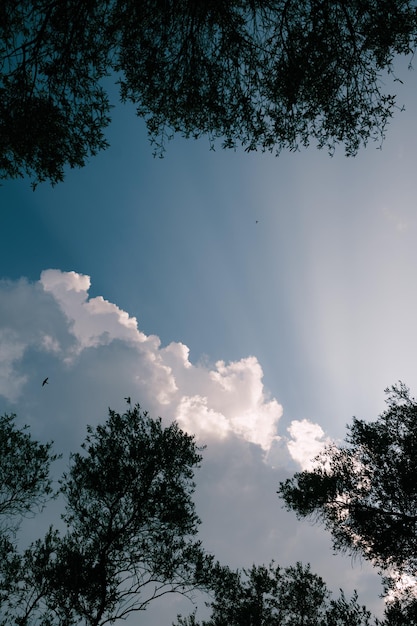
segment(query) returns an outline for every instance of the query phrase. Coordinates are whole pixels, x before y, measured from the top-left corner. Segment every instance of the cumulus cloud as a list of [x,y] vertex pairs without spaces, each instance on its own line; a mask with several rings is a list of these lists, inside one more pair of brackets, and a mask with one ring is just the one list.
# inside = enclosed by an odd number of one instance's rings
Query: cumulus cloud
[[86,348],[107,344],[116,339],[120,339],[129,342],[141,342],[146,340],[146,336],[138,331],[136,317],[131,317],[114,304],[107,301],[100,296],[89,299],[88,292],[91,285],[90,277],[73,272],[66,272],[50,269],[42,272],[40,282],[45,292],[50,293],[56,301],[69,322],[71,332],[77,340],[77,351],[79,352]]
[[194,395],[184,395],[178,404],[175,416],[182,427],[197,434],[203,438],[214,433],[221,438],[233,433],[248,441],[259,445],[265,450],[269,449],[273,441],[279,438],[277,432],[277,425],[282,413],[282,406],[274,399],[267,399],[262,382],[263,371],[256,358],[248,357],[239,361],[226,364],[224,361],[219,361],[211,368],[196,366],[198,377],[194,377],[195,391]]
[[[0,393],[11,402],[24,401],[30,396],[32,380],[36,372],[37,380],[49,374],[52,389],[60,390],[60,398],[71,396],[73,409],[75,400],[88,402],[89,396],[107,398],[107,404],[114,406],[113,398],[119,391],[119,398],[128,395],[138,400],[147,408],[179,422],[180,426],[202,441],[213,438],[220,440],[232,435],[259,446],[266,452],[279,440],[278,423],[282,415],[282,407],[264,388],[262,367],[253,355],[233,362],[219,361],[211,365],[189,362],[189,348],[178,341],[163,347],[157,335],[147,335],[138,328],[137,319],[102,297],[89,298],[90,278],[81,274],[51,269],[42,272],[39,283],[7,283],[9,309],[8,322],[1,335]],[[12,310],[21,307],[23,301],[31,303],[30,319],[17,320]],[[40,362],[43,368],[39,375],[35,369]]]
[[308,470],[314,465],[313,460],[323,449],[328,444],[330,444],[330,439],[326,437],[322,428],[317,424],[311,422],[308,420],[304,419],[300,421],[296,420],[292,421],[288,431],[291,438],[287,445],[292,458],[298,462],[303,470]]
[[[42,272],[39,283],[31,284],[26,281],[0,283],[0,309],[2,324],[0,331],[0,395],[10,402],[31,405],[39,399],[34,397],[34,389],[45,376],[51,378],[48,393],[60,404],[57,410],[57,436],[69,429],[67,413],[71,405],[74,414],[82,412],[93,417],[107,407],[120,405],[120,398],[131,396],[133,401],[140,401],[144,407],[169,419],[176,419],[182,428],[193,434],[203,443],[213,439],[220,441],[233,435],[260,447],[272,465],[292,468],[294,460],[305,469],[327,441],[321,427],[306,420],[292,422],[289,428],[289,437],[277,434],[283,409],[277,400],[269,396],[263,384],[263,370],[256,357],[251,356],[232,362],[220,360],[213,364],[189,362],[189,348],[181,342],[173,342],[164,347],[156,335],[147,335],[139,329],[137,319],[102,297],[89,298],[90,276],[52,269]],[[66,410],[63,405],[67,398],[68,404]]]
[[[31,383],[36,382],[48,375],[58,398],[71,398],[72,411],[90,410],[89,401],[101,398],[104,406],[113,405],[126,395],[138,400],[147,408],[169,419],[176,419],[182,428],[195,435],[202,443],[212,439],[222,440],[233,435],[258,446],[268,455],[270,463],[291,467],[291,458],[305,469],[327,441],[321,427],[306,420],[293,421],[288,429],[290,437],[278,435],[278,427],[283,409],[276,399],[269,396],[263,385],[263,370],[256,357],[250,356],[230,363],[220,360],[213,364],[189,362],[189,348],[179,341],[163,347],[157,335],[147,335],[139,329],[137,319],[102,297],[89,298],[90,276],[52,269],[42,272],[39,283],[31,284],[26,281],[0,283],[2,326],[0,333],[0,394],[11,403],[33,399]],[[65,411],[60,407],[61,420],[60,427],[66,422]]]

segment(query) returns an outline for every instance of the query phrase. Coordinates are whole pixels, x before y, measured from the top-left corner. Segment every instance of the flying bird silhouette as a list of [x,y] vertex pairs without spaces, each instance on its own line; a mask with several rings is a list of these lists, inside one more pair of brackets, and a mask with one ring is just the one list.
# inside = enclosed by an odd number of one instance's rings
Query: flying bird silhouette
[[42,387],[46,384],[48,384],[48,381],[49,377],[48,377],[44,379],[42,383]]
[[124,398],[129,405],[131,404],[131,399],[130,397],[126,397]]

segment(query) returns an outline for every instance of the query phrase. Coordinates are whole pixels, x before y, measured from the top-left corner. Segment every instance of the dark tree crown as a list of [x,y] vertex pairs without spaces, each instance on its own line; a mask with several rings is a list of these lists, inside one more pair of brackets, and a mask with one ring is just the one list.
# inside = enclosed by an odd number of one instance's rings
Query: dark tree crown
[[[163,427],[161,419],[153,419],[137,405],[122,415],[110,410],[108,420],[94,428],[88,427],[82,451],[71,456],[69,471],[60,480],[60,493],[66,505],[63,517],[64,533],[50,527],[44,538],[36,541],[22,552],[3,531],[0,537],[0,625],[18,624],[22,626],[98,626],[124,619],[132,612],[144,610],[152,600],[167,593],[189,594],[193,589],[207,589],[213,559],[195,538],[199,521],[192,498],[194,490],[193,475],[201,460],[201,450],[192,437],[180,430],[176,423]],[[15,428],[10,417],[0,419],[0,476],[2,480],[0,507],[0,521],[6,514],[12,517],[32,510],[34,503],[43,502],[51,490],[48,477],[49,446],[42,446],[31,440],[28,434]],[[10,498],[11,489],[17,496]]]
[[363,556],[381,569],[385,574],[388,588],[390,577],[394,580],[403,575],[417,576],[417,403],[404,384],[400,383],[387,390],[387,409],[374,423],[354,418],[347,435],[345,446],[331,445],[315,459],[314,469],[298,473],[281,484],[278,492],[289,510],[294,510],[300,518],[311,517],[322,523],[331,532],[335,549]]
[[381,141],[396,106],[395,95],[385,91],[384,83],[392,72],[395,56],[414,53],[417,34],[417,11],[412,0],[305,0],[218,0],[211,2],[160,0],[59,0],[21,1],[3,0],[0,9],[0,177],[7,178],[28,174],[35,182],[49,180],[54,183],[63,179],[65,167],[83,166],[90,157],[107,146],[104,131],[110,120],[110,103],[102,81],[108,75],[117,77],[122,101],[132,101],[146,124],[157,155],[163,153],[167,139],[175,132],[187,137],[208,136],[213,143],[218,138],[224,147],[271,151],[278,154],[283,149],[295,150],[312,142],[332,153],[339,142],[345,146],[346,155],[353,155],[370,140]]

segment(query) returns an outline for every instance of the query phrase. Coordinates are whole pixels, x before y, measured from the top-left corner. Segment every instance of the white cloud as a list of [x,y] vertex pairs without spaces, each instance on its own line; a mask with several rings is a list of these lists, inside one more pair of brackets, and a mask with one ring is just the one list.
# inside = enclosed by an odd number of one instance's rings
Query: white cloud
[[88,291],[91,285],[90,277],[73,272],[64,272],[50,269],[42,272],[40,282],[44,290],[52,295],[69,321],[71,333],[76,337],[78,343],[77,348],[78,352],[85,348],[101,345],[105,345],[116,339],[120,339],[125,341],[140,342],[146,340],[146,336],[138,331],[136,318],[132,317],[115,305],[105,300],[100,296],[88,299]]
[[181,399],[177,408],[176,415],[177,421],[184,430],[198,434],[201,439],[205,436],[209,436],[213,433],[221,439],[231,433],[231,429],[230,424],[224,415],[213,410],[208,407],[208,398],[197,395],[192,396],[186,396]]
[[[74,410],[92,411],[94,416],[99,408],[119,405],[123,397],[130,396],[150,410],[168,419],[176,419],[182,428],[196,435],[200,442],[214,439],[221,440],[233,435],[247,442],[260,446],[271,464],[292,467],[291,458],[305,469],[327,441],[321,427],[306,420],[293,421],[289,429],[290,439],[278,435],[278,424],[284,410],[275,398],[269,397],[264,387],[262,367],[254,355],[227,363],[221,359],[214,364],[189,362],[189,347],[180,342],[174,342],[163,348],[157,335],[147,335],[140,330],[136,319],[102,297],[89,298],[90,277],[73,272],[63,272],[53,269],[42,272],[39,283],[0,283],[0,302],[7,296],[8,316],[4,315],[5,325],[0,335],[1,348],[0,367],[0,394],[10,402],[34,403],[31,383],[36,384],[46,376],[50,376],[50,385],[60,399],[68,397]],[[28,306],[30,314],[21,316],[20,308]],[[98,396],[102,405],[94,409]]]
[[288,443],[288,448],[292,458],[300,464],[303,470],[309,470],[313,465],[313,460],[323,449],[326,445],[330,443],[330,439],[326,437],[322,428],[317,424],[311,422],[308,420],[304,419],[300,421],[296,420],[292,421],[288,431],[292,439]]
[[[3,337],[2,363],[0,371],[0,393],[10,401],[29,399],[31,381],[36,372],[37,380],[49,374],[51,387],[61,393],[61,397],[72,396],[73,410],[75,402],[90,404],[90,398],[99,395],[108,407],[128,395],[142,403],[144,407],[163,415],[168,419],[176,419],[182,427],[203,441],[208,438],[220,439],[233,434],[250,443],[259,445],[266,453],[278,439],[277,426],[282,413],[282,406],[267,394],[262,381],[263,371],[257,359],[252,356],[228,363],[220,360],[213,365],[190,363],[188,347],[179,342],[162,347],[158,336],[145,334],[138,328],[137,319],[102,297],[89,298],[90,278],[81,274],[50,269],[42,272],[39,284],[8,284],[8,296],[11,309],[21,307],[22,291],[26,300],[31,300],[31,319],[15,324],[12,312],[9,316],[8,340]],[[49,308],[54,311],[55,323],[47,323],[51,316],[44,311]],[[32,375],[27,363],[29,353],[34,364]],[[37,372],[41,362],[43,372]],[[53,368],[48,359],[53,358]]]
[[60,270],[50,269],[42,272],[40,281],[46,291],[50,291],[54,293],[57,300],[66,300],[65,296],[65,292],[71,291],[81,294],[81,301],[85,301],[85,295],[88,291],[91,285],[91,281],[89,276],[79,274],[73,271],[65,272],[61,272]]
[[268,451],[272,443],[278,438],[277,425],[282,413],[282,408],[275,399],[267,399],[262,382],[263,371],[255,356],[227,364],[223,361],[218,361],[212,369],[202,366],[194,366],[194,372],[189,372],[193,379],[194,389],[197,394],[183,396],[178,405],[175,416],[180,425],[202,437],[215,434],[222,438],[231,433],[239,435],[246,441],[257,444]]

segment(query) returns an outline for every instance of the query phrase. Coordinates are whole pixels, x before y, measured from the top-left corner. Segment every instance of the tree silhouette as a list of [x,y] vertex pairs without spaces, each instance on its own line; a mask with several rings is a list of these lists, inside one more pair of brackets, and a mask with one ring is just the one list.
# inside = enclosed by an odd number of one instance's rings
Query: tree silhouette
[[15,549],[5,565],[0,597],[1,601],[0,624],[67,626],[73,625],[98,626],[124,618],[131,613],[145,609],[152,600],[167,593],[175,592],[186,594],[196,587],[205,587],[212,561],[195,538],[199,521],[192,502],[194,468],[200,463],[201,455],[192,437],[181,431],[175,423],[163,428],[160,419],[154,420],[137,405],[122,415],[111,411],[105,424],[89,429],[82,452],[72,455],[69,471],[60,480],[60,491],[66,506],[62,519],[67,527],[64,534],[51,527],[44,538],[34,542],[22,554]]
[[0,416],[0,457],[1,461],[0,500],[0,533],[10,535],[18,531],[20,522],[23,517],[34,515],[36,511],[42,508],[53,495],[52,483],[49,473],[50,464],[57,459],[57,455],[51,453],[52,443],[40,444],[32,439],[28,431],[28,427],[19,428],[16,424],[16,415],[6,415]]
[[174,132],[187,137],[209,136],[212,142],[219,138],[224,147],[244,146],[246,150],[294,150],[311,142],[332,152],[339,142],[350,156],[371,139],[380,141],[396,106],[395,95],[386,92],[384,85],[392,71],[396,55],[408,55],[416,49],[417,15],[412,0],[306,0],[216,0],[212,2],[161,0],[66,0],[18,1],[2,0],[0,11],[0,174],[4,179],[28,174],[36,182],[50,180],[53,184],[63,179],[65,167],[83,166],[88,158],[107,146],[104,131],[110,120],[110,104],[102,79],[110,74],[119,80],[121,99],[136,104],[138,116],[145,119],[156,153],[162,154],[167,140]]
[[300,563],[290,567],[282,568],[272,563],[268,566],[253,566],[248,570],[232,571],[227,567],[219,567],[216,572],[214,586],[214,601],[207,603],[212,611],[209,621],[197,623],[194,614],[187,618],[179,617],[177,626],[370,626],[370,612],[358,604],[356,594],[348,601],[342,592],[338,599],[332,599],[332,595],[321,577],[312,573],[309,566],[304,566]]
[[[42,509],[49,499],[53,497],[52,481],[49,475],[50,464],[57,459],[57,455],[51,453],[52,443],[40,444],[31,438],[27,427],[19,428],[16,424],[16,415],[5,415],[0,417],[0,607],[7,603],[16,586],[17,579],[16,574],[20,568],[21,560],[17,550],[16,541],[16,536],[23,518],[35,516],[36,512]],[[3,621],[0,613],[0,624],[7,623]]]
[[291,478],[280,484],[278,493],[283,499],[287,508],[295,511],[300,518],[309,517],[321,522],[332,533],[334,548],[354,554],[359,554],[380,568],[386,576],[385,583],[389,589],[401,576],[417,576],[417,403],[403,383],[386,390],[388,409],[374,422],[367,422],[354,418],[344,446],[331,445],[317,457],[313,469],[296,474]]

